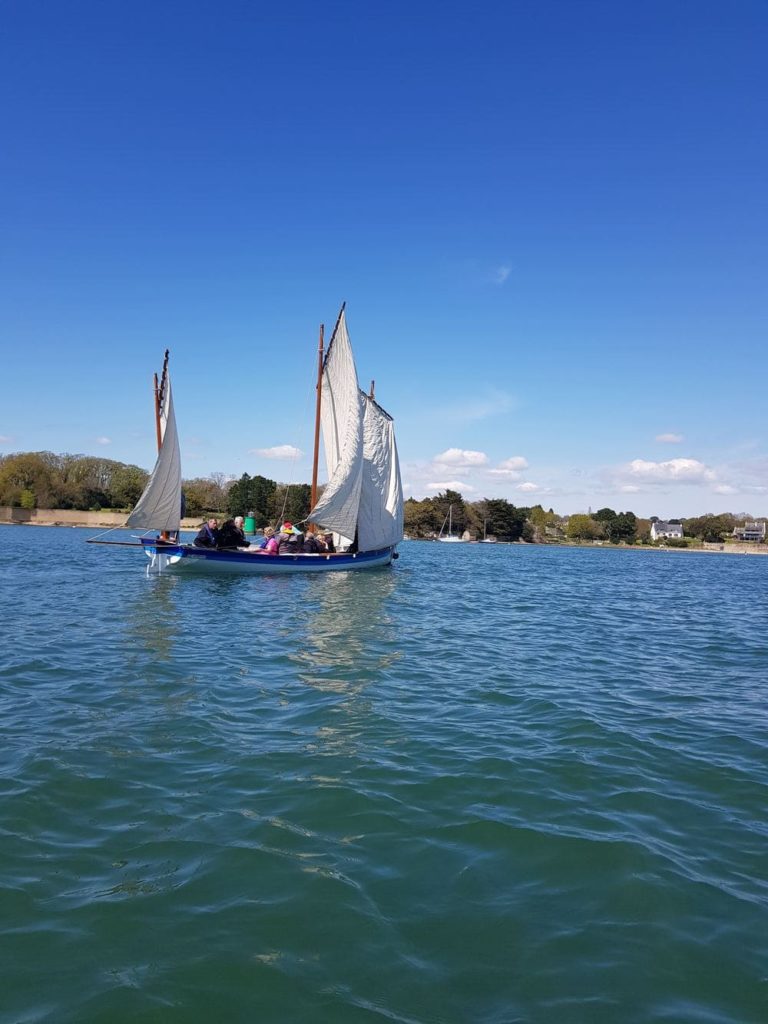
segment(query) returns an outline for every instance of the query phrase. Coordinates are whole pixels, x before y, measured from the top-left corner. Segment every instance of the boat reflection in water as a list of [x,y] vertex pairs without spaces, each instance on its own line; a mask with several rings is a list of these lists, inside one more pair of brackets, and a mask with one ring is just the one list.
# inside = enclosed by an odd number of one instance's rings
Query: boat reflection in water
[[291,659],[299,664],[298,676],[305,684],[324,690],[346,693],[362,691],[393,663],[399,659],[395,641],[393,620],[387,609],[387,601],[397,587],[397,576],[389,572],[377,572],[362,577],[353,573],[334,574],[319,580],[313,577],[308,582],[306,597],[310,613],[306,620],[306,633],[291,655]]

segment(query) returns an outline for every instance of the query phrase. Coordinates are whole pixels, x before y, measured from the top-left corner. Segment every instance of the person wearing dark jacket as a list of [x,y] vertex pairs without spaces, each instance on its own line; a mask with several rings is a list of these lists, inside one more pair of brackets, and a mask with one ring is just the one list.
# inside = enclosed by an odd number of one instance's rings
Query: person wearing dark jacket
[[217,546],[219,538],[218,522],[216,518],[210,518],[201,528],[198,533],[193,542],[195,546],[213,548]]
[[248,547],[249,545],[244,533],[242,527],[244,521],[242,517],[237,517],[233,520],[231,519],[224,522],[219,532],[218,542],[217,546],[220,548],[229,548]]
[[303,542],[302,552],[306,554],[317,554],[326,552],[325,546],[321,539],[317,537],[314,533],[307,533]]

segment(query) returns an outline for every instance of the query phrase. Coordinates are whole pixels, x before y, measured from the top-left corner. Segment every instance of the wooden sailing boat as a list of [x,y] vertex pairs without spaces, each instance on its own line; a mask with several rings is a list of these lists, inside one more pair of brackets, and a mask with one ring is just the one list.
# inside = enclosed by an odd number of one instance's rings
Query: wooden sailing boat
[[[150,560],[149,569],[158,571],[195,569],[219,572],[280,573],[302,571],[317,572],[371,568],[390,564],[397,557],[396,548],[403,535],[403,495],[392,417],[370,395],[360,390],[343,305],[326,352],[323,348],[323,327],[320,332],[311,509],[308,523],[334,533],[336,553],[275,555],[255,554],[255,549],[217,550],[178,542],[182,488],[181,464],[166,353],[160,381],[155,377],[158,458],[146,487],[125,525],[160,534],[138,538]],[[319,439],[322,430],[329,478],[321,498],[317,499]]]

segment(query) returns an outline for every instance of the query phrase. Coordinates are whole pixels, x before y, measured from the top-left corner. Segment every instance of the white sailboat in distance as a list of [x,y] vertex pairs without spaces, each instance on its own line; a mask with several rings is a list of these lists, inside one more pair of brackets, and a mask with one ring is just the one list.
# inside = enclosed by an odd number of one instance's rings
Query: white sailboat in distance
[[[438,541],[446,543],[465,543],[462,537],[452,532],[452,505],[449,505],[449,511],[443,523],[438,537]],[[442,535],[446,525],[446,521],[448,524],[448,531],[446,535]]]

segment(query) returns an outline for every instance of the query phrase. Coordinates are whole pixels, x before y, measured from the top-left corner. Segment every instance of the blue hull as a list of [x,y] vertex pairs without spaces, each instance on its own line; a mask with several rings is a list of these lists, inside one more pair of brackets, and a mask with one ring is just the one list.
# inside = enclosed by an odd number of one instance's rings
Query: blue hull
[[197,547],[190,545],[158,544],[154,541],[143,540],[144,551],[152,561],[150,568],[163,572],[169,571],[178,572],[197,571],[207,573],[245,573],[268,574],[306,572],[355,571],[389,565],[395,555],[394,547],[353,554],[342,553],[334,554],[262,555],[241,551],[222,551]]

